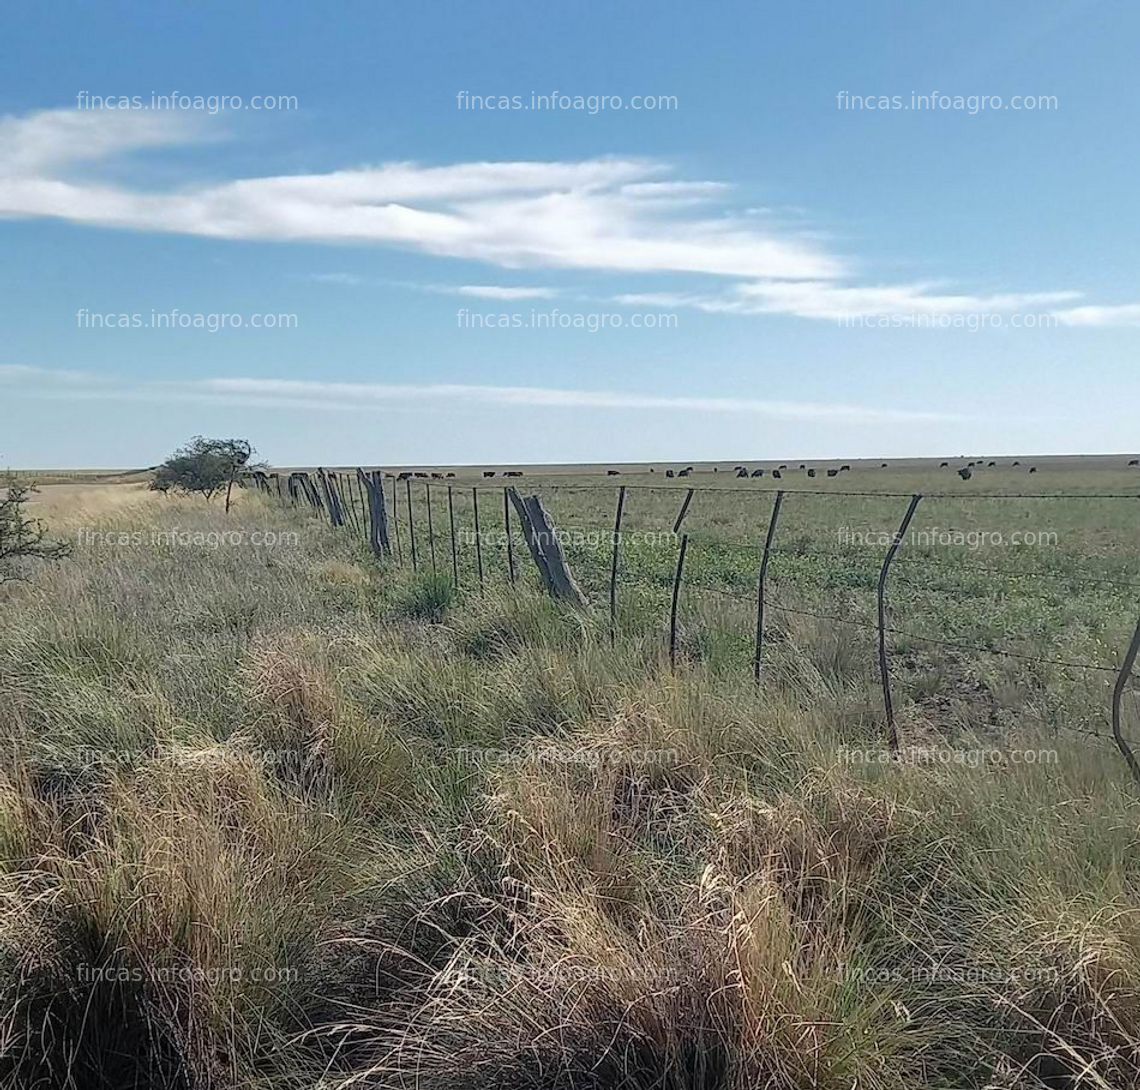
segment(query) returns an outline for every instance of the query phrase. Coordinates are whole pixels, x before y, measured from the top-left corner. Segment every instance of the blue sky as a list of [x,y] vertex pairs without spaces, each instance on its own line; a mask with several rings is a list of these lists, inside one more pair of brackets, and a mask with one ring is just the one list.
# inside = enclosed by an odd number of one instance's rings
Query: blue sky
[[[1126,2],[898,3],[338,4],[334,9],[282,1],[271,4],[50,4],[9,8],[0,47],[0,465],[47,467],[150,465],[194,433],[244,435],[277,464],[580,461],[1130,451],[1138,442],[1140,304],[1136,55],[1140,8]],[[488,108],[478,99],[530,99],[548,96],[532,108]]]

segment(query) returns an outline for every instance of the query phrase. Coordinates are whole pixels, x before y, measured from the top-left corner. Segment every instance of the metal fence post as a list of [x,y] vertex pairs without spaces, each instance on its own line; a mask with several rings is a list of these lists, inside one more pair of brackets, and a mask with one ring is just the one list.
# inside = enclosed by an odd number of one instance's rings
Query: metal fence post
[[509,578],[512,585],[516,584],[516,576],[515,561],[511,534],[509,489],[504,486],[503,493],[504,525],[506,551],[507,555]]
[[[397,480],[394,474],[392,477],[392,506],[391,523],[396,545],[397,561],[402,565],[403,561],[402,544],[400,534],[400,528],[398,516],[398,499]],[[380,486],[382,488],[382,480]]]
[[879,576],[877,591],[878,629],[878,659],[888,733],[889,746],[892,753],[898,753],[899,744],[891,694],[886,629],[886,588],[890,567],[902,543],[916,509],[922,498],[921,494],[914,494],[911,499],[906,512],[885,557]]
[[676,660],[677,626],[678,603],[684,564],[687,550],[688,534],[683,534],[681,540],[679,555],[673,583],[670,616],[670,634],[669,645],[670,667],[675,670]]
[[418,572],[418,560],[416,544],[414,518],[412,504],[412,488],[411,479],[410,477],[405,480],[406,486],[406,497],[408,517],[408,525],[410,544],[410,548],[413,570],[414,572]]
[[472,491],[474,515],[475,541],[478,573],[481,591],[485,590],[484,581],[484,572],[482,552],[482,546],[481,529],[478,504],[478,486],[473,486]]
[[1115,743],[1124,757],[1135,780],[1140,783],[1140,767],[1127,741],[1123,736],[1121,723],[1123,694],[1140,650],[1140,621],[1138,623],[1114,686],[1112,701],[1112,729]]
[[768,526],[758,575],[757,592],[757,606],[754,661],[754,682],[759,683],[761,676],[764,627],[766,577],[776,530],[785,492],[778,490],[775,495],[773,506]]
[[425,504],[427,512],[427,516],[428,538],[431,566],[433,574],[437,574],[437,565],[434,535],[432,505],[431,500],[430,483],[425,482]]
[[672,532],[675,536],[679,531],[688,511],[695,492],[694,488],[689,488],[683,501],[674,523]]
[[457,592],[459,587],[459,578],[458,559],[452,485],[447,485],[448,511],[453,571],[453,581]]
[[610,619],[610,641],[612,647],[616,642],[617,585],[620,551],[621,529],[627,487],[623,485],[619,487],[612,543],[612,557],[609,593]]

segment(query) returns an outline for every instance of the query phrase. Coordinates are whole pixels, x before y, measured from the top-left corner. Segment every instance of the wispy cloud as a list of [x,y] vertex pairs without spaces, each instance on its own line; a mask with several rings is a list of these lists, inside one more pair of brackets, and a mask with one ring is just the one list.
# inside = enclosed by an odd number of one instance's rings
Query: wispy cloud
[[221,118],[190,124],[179,113],[47,111],[0,120],[0,213],[11,216],[56,218],[86,224],[237,239],[374,243],[512,268],[532,267],[685,272],[737,277],[832,277],[843,271],[843,262],[811,239],[769,229],[722,206],[705,216],[690,214],[690,206],[723,191],[715,183],[668,180],[669,165],[654,160],[609,158],[569,162],[474,162],[435,167],[403,162],[309,175],[258,177],[160,192],[77,179],[91,162],[154,146],[193,143],[224,132]]
[[533,299],[550,299],[555,298],[560,294],[556,289],[539,287],[521,287],[486,285],[463,285],[453,289],[456,295],[504,301],[513,301]]
[[1140,303],[1131,304],[1104,306],[1087,305],[1058,311],[1054,314],[1061,323],[1068,326],[1087,327],[1140,326]]
[[985,295],[939,291],[937,284],[919,283],[897,285],[857,286],[816,281],[786,282],[765,281],[739,284],[717,294],[685,293],[640,293],[619,295],[616,301],[629,305],[665,307],[673,309],[689,307],[712,313],[749,315],[776,314],[831,321],[901,315],[933,317],[969,314],[1003,314],[1048,308],[1080,298],[1081,293],[1072,291],[1005,293]]
[[935,411],[849,404],[756,399],[748,397],[708,397],[648,394],[637,392],[472,384],[404,384],[337,382],[292,379],[219,377],[185,381],[119,382],[109,379],[97,381],[84,373],[13,367],[0,369],[0,381],[6,371],[20,372],[26,392],[60,398],[90,399],[219,401],[240,406],[345,411],[378,410],[412,404],[465,407],[482,406],[517,408],[737,414],[796,421],[865,424],[964,420],[963,416]]
[[[689,307],[716,314],[786,315],[815,320],[1015,313],[1044,308],[1061,325],[1075,328],[1140,325],[1140,303],[1094,305],[1078,290],[990,292],[953,291],[938,283],[868,284],[859,282],[852,261],[828,250],[821,238],[733,206],[730,187],[717,180],[675,178],[671,165],[651,158],[611,157],[573,161],[471,162],[437,166],[398,162],[305,175],[253,177],[165,190],[107,182],[104,177],[120,177],[121,157],[148,150],[189,146],[227,137],[225,118],[179,112],[50,110],[0,119],[0,216],[59,219],[82,224],[230,239],[374,244],[510,269],[565,269],[633,273],[691,274],[712,288],[620,295],[617,300],[631,305]],[[560,293],[543,285],[420,285],[422,289],[503,301],[552,298]],[[374,282],[347,272],[312,276],[316,282],[357,286]]]

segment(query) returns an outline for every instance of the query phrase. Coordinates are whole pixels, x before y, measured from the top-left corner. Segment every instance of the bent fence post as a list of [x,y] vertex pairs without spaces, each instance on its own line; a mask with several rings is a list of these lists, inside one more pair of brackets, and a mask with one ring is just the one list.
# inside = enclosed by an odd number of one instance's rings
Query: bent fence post
[[759,683],[761,677],[765,606],[766,577],[776,530],[785,492],[778,490],[775,496],[764,544],[758,576],[754,663],[754,682]]
[[669,656],[671,669],[675,670],[676,664],[677,624],[679,596],[688,541],[688,534],[683,534],[681,540],[680,549],[673,583],[671,600],[670,621]]
[[1123,735],[1121,726],[1123,694],[1140,650],[1140,621],[1138,623],[1114,686],[1112,701],[1112,729],[1115,742],[1127,763],[1134,779],[1140,783],[1140,765]]
[[693,488],[689,488],[683,501],[674,523],[672,532],[675,535],[679,533],[682,524],[688,512],[695,491]]
[[878,659],[888,733],[888,743],[892,753],[898,753],[899,745],[890,687],[890,676],[886,635],[886,588],[890,567],[901,545],[917,507],[922,498],[921,494],[916,494],[911,497],[909,505],[885,557],[879,576],[877,591],[878,633]]
[[618,493],[612,544],[612,556],[609,591],[610,623],[610,640],[611,646],[616,643],[617,586],[620,552],[621,529],[626,493],[626,488],[623,484],[619,489]]

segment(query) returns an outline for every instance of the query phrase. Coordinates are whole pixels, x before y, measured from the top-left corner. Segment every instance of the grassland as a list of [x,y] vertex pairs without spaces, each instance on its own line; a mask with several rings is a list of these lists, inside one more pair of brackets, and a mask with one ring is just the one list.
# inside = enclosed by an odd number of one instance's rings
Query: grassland
[[[247,492],[232,513],[125,485],[93,485],[83,501],[44,489],[42,514],[77,550],[0,600],[0,969],[0,1087],[9,1088],[323,1088],[686,1090],[1126,1089],[1140,1082],[1140,933],[1136,790],[1111,744],[1071,728],[1104,730],[1106,675],[895,639],[902,731],[934,760],[881,762],[882,720],[869,631],[802,614],[868,618],[882,549],[845,542],[840,527],[894,531],[905,500],[788,495],[771,575],[774,601],[803,611],[771,614],[764,685],[752,684],[750,594],[772,494],[716,476],[723,495],[699,494],[685,523],[692,540],[677,671],[665,656],[665,601],[678,547],[668,534],[686,482],[629,494],[617,638],[611,646],[606,597],[614,496],[593,477],[523,478],[547,499],[593,606],[581,614],[541,597],[521,561],[519,585],[509,585],[496,505],[480,500],[485,589],[480,593],[473,542],[460,548],[460,595],[454,595],[445,493],[435,494],[436,569],[432,577],[421,481],[413,488],[421,572],[404,565],[375,562],[356,536]],[[1024,476],[963,482],[866,470],[812,483],[814,489],[955,493],[919,506],[929,525],[1056,533],[1050,546],[905,547],[891,595],[894,623],[957,643],[1007,647],[1035,658],[1115,662],[1135,621],[1139,581],[1136,500],[980,500],[979,492],[1027,491]],[[1033,491],[1135,492],[1135,473],[1037,473]],[[472,526],[470,479],[455,479],[453,505],[461,531]]]

